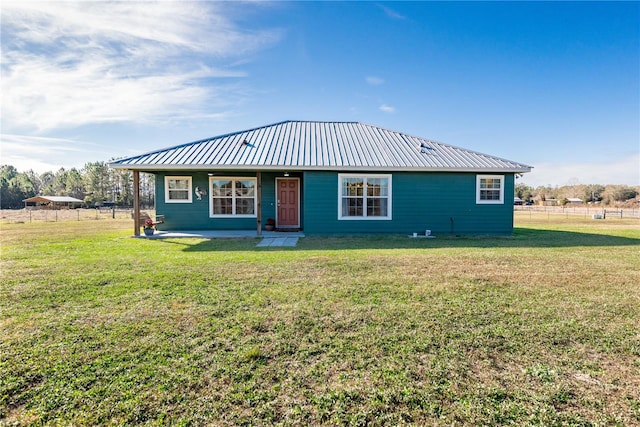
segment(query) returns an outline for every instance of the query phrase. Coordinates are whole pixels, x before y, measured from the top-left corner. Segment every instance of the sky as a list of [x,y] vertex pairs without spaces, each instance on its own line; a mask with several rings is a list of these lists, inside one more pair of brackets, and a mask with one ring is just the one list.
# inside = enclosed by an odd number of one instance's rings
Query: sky
[[83,167],[86,163],[130,156],[175,145],[288,120],[357,121],[528,164],[535,168],[518,181],[528,185],[613,184],[640,185],[640,2],[207,2],[106,2],[37,2],[4,0],[0,3],[1,71],[0,163],[38,172]]

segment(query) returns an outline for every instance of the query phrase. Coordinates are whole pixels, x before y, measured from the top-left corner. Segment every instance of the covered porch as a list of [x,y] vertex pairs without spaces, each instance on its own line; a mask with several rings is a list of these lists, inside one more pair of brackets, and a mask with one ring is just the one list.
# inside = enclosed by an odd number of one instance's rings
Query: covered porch
[[145,217],[145,213],[140,211],[140,171],[133,170],[134,209],[132,215],[134,222],[134,235],[139,236],[146,219],[151,219],[154,224],[162,224],[163,231],[178,230],[192,234],[197,232],[206,233],[218,231],[232,233],[252,233],[253,238],[274,229],[281,231],[294,232],[302,229],[302,173],[274,171],[218,171],[214,172],[194,171],[175,173],[164,171],[155,172],[156,190],[156,218]]

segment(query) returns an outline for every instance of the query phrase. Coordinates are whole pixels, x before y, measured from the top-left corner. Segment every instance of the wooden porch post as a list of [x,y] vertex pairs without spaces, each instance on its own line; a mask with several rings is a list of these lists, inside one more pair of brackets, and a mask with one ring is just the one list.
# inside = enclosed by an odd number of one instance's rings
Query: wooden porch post
[[261,230],[262,216],[261,195],[262,191],[261,176],[261,172],[258,171],[257,174],[257,217],[256,215],[257,221],[257,236],[261,236],[262,232]]
[[133,194],[134,198],[133,202],[134,208],[133,214],[134,224],[134,236],[139,237],[140,235],[140,180],[139,171],[135,170],[133,172]]

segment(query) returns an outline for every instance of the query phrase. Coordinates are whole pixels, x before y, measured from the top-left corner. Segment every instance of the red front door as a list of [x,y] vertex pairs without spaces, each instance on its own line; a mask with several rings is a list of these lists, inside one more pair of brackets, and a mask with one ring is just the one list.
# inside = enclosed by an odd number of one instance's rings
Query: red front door
[[299,178],[276,178],[277,194],[277,216],[276,220],[278,228],[300,228],[299,217]]

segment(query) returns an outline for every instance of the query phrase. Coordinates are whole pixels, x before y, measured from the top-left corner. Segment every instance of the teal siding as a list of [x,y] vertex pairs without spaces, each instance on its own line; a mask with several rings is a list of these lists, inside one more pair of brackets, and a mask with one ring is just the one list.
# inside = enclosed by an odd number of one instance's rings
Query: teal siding
[[306,234],[359,234],[395,233],[408,234],[430,229],[434,235],[442,234],[465,235],[507,235],[513,232],[513,207],[511,201],[513,190],[513,174],[505,174],[504,204],[496,205],[476,204],[476,173],[392,173],[392,220],[338,220],[338,172],[305,172],[303,181],[305,194],[314,196],[307,198],[304,211],[305,215],[304,229]]
[[198,173],[196,174],[182,171],[178,171],[174,173],[160,173],[156,174],[156,215],[165,215],[165,222],[157,227],[158,229],[169,230],[194,229],[205,229],[207,225],[206,221],[208,218],[208,201],[207,197],[202,197],[202,200],[197,200],[192,191],[192,202],[190,203],[165,203],[165,176],[192,176],[192,190],[197,186],[202,189],[206,189],[208,194],[208,177],[206,173]]
[[[282,174],[268,173],[262,172],[262,218],[263,228],[268,218],[276,219],[275,179],[278,176],[282,176]],[[254,227],[255,229],[255,222]]]
[[[157,173],[156,178],[156,213],[165,216],[165,222],[157,228],[165,230],[203,230],[210,229],[231,230],[256,229],[256,218],[210,218],[210,198],[209,177],[206,172],[190,172],[180,171],[172,173]],[[192,203],[165,203],[165,186],[164,182],[165,176],[191,176],[193,180],[192,192],[196,186],[207,191],[207,195],[199,200],[192,194]],[[225,173],[218,175],[231,176],[248,176],[255,177],[256,173]]]
[[[209,229],[232,230],[252,230],[257,228],[256,218],[210,218],[210,198],[209,177],[206,172],[198,172],[179,171],[172,173],[156,173],[156,214],[165,216],[165,223],[157,227],[162,230],[205,230]],[[164,182],[165,176],[191,176],[193,180],[192,192],[196,186],[207,191],[207,195],[198,200],[192,193],[192,203],[165,203],[165,186]],[[264,224],[267,218],[275,218],[276,212],[275,187],[275,178],[283,174],[262,172],[262,219]],[[255,177],[257,173],[241,172],[217,172],[216,176],[234,176]]]
[[[430,229],[434,235],[510,235],[513,230],[513,205],[511,201],[514,188],[514,174],[505,174],[504,204],[476,204],[476,173],[437,173],[393,172],[392,177],[392,220],[338,220],[338,172],[310,171],[301,174],[291,174],[301,179],[300,211],[302,228],[307,235],[390,234],[409,234]],[[256,229],[256,218],[209,218],[210,200],[209,178],[206,172],[184,172],[158,173],[156,177],[156,213],[165,216],[165,223],[158,228],[166,230],[228,229],[247,230]],[[164,186],[165,175],[192,176],[193,186],[207,190],[207,195],[198,201],[194,195],[191,203],[165,203]],[[264,224],[268,218],[276,218],[275,178],[283,173],[262,172],[262,219]],[[217,176],[256,176],[256,173],[232,173],[218,172]]]

